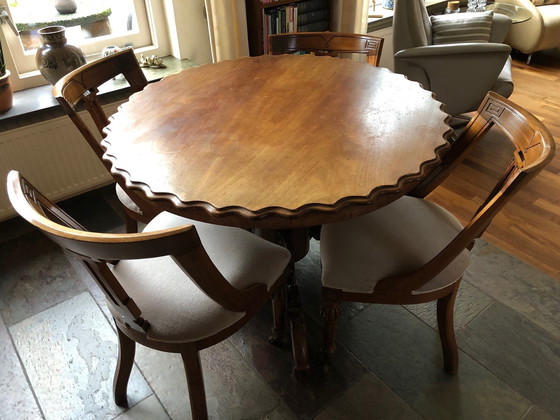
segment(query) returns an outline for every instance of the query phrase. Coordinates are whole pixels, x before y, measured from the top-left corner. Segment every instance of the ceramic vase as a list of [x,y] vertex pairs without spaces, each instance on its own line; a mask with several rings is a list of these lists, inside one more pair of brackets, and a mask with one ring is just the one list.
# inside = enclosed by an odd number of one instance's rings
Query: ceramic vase
[[382,7],[386,9],[393,10],[394,6],[394,0],[384,0]]
[[77,5],[75,0],[55,0],[54,5],[57,11],[61,14],[70,14],[75,13],[77,9]]
[[67,40],[65,34],[65,27],[61,26],[51,26],[37,30],[41,37],[42,45],[37,49],[36,58],[36,63],[38,68],[41,73],[50,83],[55,84],[58,80],[71,71],[87,63],[83,54],[79,47],[67,44]]
[[6,69],[6,74],[0,78],[0,113],[5,112],[11,108],[13,104],[13,90],[10,81],[10,71]]

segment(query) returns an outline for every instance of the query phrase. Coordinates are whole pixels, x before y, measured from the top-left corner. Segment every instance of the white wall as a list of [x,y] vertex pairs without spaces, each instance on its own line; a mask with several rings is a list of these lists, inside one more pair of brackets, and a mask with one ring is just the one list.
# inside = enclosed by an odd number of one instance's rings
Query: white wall
[[212,61],[208,28],[208,23],[204,4],[204,0],[165,0],[164,5],[166,17],[169,27],[169,33],[171,48],[171,54],[176,57],[182,59],[188,58],[198,64],[210,63]]
[[384,38],[384,40],[382,52],[379,65],[381,67],[385,67],[393,71],[394,67],[393,37],[393,30],[392,26],[368,33],[371,35],[378,36]]

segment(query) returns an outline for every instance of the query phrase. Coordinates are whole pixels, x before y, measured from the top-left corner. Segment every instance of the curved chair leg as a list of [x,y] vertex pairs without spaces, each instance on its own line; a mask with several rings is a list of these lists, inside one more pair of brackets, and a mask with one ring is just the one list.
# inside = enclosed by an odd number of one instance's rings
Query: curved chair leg
[[322,287],[321,294],[321,309],[320,307],[321,315],[324,320],[324,353],[325,357],[328,362],[336,350],[335,337],[336,323],[341,313],[341,302],[339,294],[335,290]]
[[118,357],[114,379],[113,386],[113,390],[115,403],[119,406],[124,407],[128,407],[127,396],[127,386],[133,365],[135,354],[135,342],[127,336],[119,329],[117,324],[117,331],[119,344],[118,349]]
[[444,371],[451,375],[455,375],[458,370],[458,352],[454,328],[454,306],[460,281],[457,281],[452,292],[448,295],[442,298],[437,301],[437,314],[438,328],[443,352],[444,362]]
[[193,345],[187,345],[181,352],[186,374],[191,410],[191,416],[193,420],[204,420],[208,418],[203,376],[198,349]]
[[129,233],[137,233],[138,231],[138,224],[137,220],[133,218],[129,212],[130,211],[124,207],[126,206],[123,206],[124,211],[125,223],[126,232]]
[[268,339],[270,343],[276,345],[280,343],[284,337],[286,326],[287,291],[287,285],[282,283],[272,295],[273,323],[272,336]]

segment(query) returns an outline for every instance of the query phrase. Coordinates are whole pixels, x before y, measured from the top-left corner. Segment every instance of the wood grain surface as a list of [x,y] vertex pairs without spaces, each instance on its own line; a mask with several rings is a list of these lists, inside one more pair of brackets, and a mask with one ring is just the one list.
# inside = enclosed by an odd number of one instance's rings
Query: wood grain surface
[[441,109],[441,104],[417,84],[387,70],[348,60],[326,57],[284,55],[243,58],[194,68],[166,78],[132,97],[111,120],[103,146],[107,149],[105,156],[113,165],[113,174],[125,178],[127,186],[154,200],[166,210],[197,219],[228,225],[285,228],[303,227],[356,216],[386,204],[412,188],[439,160],[439,156],[448,146],[446,139],[449,134],[448,117]]

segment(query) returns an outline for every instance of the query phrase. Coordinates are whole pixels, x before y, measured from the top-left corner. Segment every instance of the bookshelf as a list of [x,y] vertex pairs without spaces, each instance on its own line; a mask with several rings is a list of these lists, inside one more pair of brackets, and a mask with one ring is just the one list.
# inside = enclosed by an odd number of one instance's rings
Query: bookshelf
[[333,0],[246,0],[247,23],[250,55],[255,56],[266,54],[267,50],[265,43],[269,33],[275,33],[311,31],[323,31],[330,30],[333,25]]

